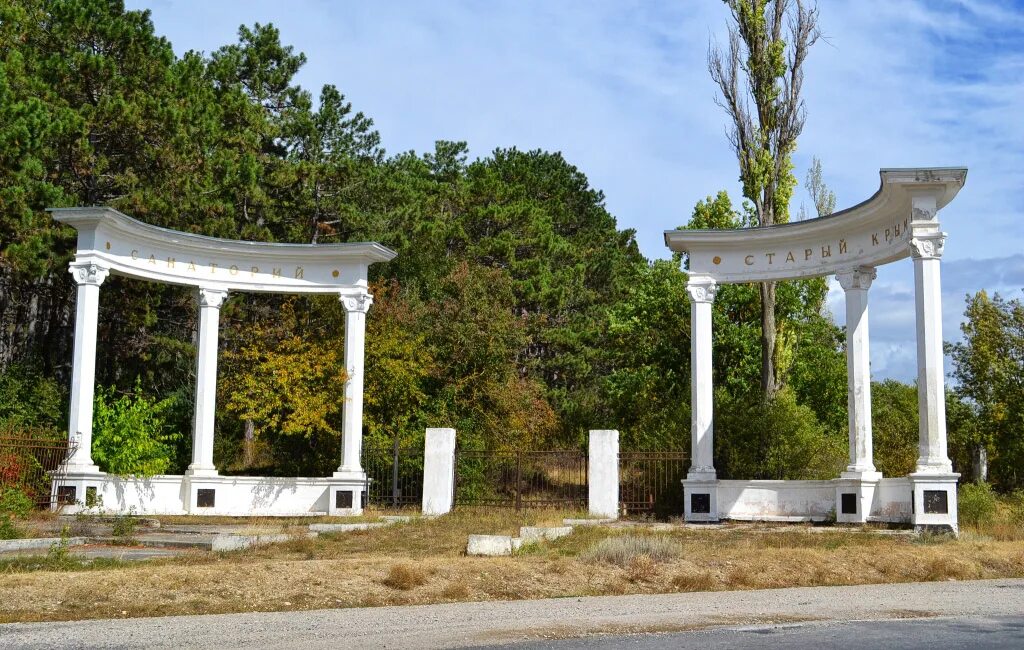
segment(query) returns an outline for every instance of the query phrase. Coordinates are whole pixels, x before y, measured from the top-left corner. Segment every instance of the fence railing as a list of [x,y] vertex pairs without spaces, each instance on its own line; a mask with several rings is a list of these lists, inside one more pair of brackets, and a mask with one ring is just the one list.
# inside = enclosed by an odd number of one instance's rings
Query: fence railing
[[620,511],[623,516],[649,516],[660,519],[684,515],[683,491],[681,481],[686,475],[688,454],[681,451],[660,451],[658,452],[619,452]]
[[367,505],[383,508],[419,508],[422,500],[424,459],[423,442],[414,444],[406,443],[364,444],[362,452],[362,464],[367,476],[366,495]]
[[529,451],[520,450],[498,451],[458,450],[455,456],[455,506],[483,506],[523,508],[540,507],[586,508],[588,497],[588,455],[581,450]]
[[40,508],[48,508],[52,506],[57,490],[55,486],[60,486],[65,474],[66,463],[74,449],[73,445],[67,438],[56,439],[48,432],[37,434],[18,431],[17,435],[0,433],[0,491],[7,488],[17,488],[23,492]]

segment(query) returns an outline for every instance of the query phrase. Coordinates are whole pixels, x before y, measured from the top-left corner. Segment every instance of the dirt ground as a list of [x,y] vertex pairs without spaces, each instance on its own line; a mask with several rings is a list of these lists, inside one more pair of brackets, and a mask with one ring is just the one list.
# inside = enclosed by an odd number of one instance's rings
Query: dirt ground
[[[490,558],[467,557],[464,553],[468,533],[514,534],[520,525],[557,524],[570,513],[549,511],[515,512],[463,510],[435,520],[418,520],[381,529],[321,536],[232,553],[191,553],[182,557],[144,562],[51,565],[18,561],[0,561],[0,622],[60,620],[309,609],[555,597],[722,590],[1013,577],[1024,577],[1024,543],[967,531],[959,538],[882,534],[858,529],[754,526],[667,529],[580,527],[569,537],[526,549],[514,557]],[[660,561],[641,554],[617,565],[594,557],[593,548],[607,538],[626,535],[659,537],[678,551]],[[303,526],[288,527],[298,534]]]

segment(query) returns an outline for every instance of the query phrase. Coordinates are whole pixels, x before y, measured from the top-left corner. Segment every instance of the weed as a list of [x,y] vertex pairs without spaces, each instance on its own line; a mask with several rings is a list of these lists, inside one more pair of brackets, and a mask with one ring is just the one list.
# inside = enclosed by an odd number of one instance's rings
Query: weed
[[631,560],[628,566],[626,576],[629,581],[633,583],[654,582],[658,576],[658,570],[655,562],[649,555],[639,555]]
[[678,542],[663,536],[641,536],[628,534],[603,539],[580,555],[582,560],[592,562],[603,562],[627,568],[637,557],[646,556],[651,562],[659,562],[673,559],[679,556],[681,552],[681,548]]
[[59,540],[51,544],[46,557],[46,564],[48,568],[56,570],[67,570],[73,568],[79,564],[75,559],[71,557],[69,549],[70,545],[69,540],[70,536],[69,527],[63,526]]
[[391,588],[406,591],[425,584],[428,579],[426,574],[422,569],[410,564],[402,563],[391,566],[387,576],[382,580],[382,584]]
[[997,497],[988,483],[969,483],[961,486],[958,492],[958,505],[960,522],[965,526],[976,528],[991,524],[995,516],[997,507]]
[[708,591],[712,590],[715,584],[714,578],[710,572],[705,571],[699,572],[685,572],[677,574],[671,579],[671,585],[678,590],[687,592]]
[[459,600],[467,598],[470,592],[469,588],[465,583],[460,581],[461,582],[452,582],[445,586],[440,595],[446,599],[455,600]]
[[130,546],[136,544],[135,533],[138,526],[138,517],[135,515],[134,508],[129,514],[117,517],[114,522],[112,532],[114,539],[114,544],[119,545]]

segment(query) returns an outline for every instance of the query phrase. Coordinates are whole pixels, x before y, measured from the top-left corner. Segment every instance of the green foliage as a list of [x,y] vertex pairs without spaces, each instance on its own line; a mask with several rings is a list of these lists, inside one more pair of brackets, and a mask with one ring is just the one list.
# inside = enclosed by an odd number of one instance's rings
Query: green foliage
[[1024,373],[1024,304],[1019,300],[1006,300],[997,294],[990,298],[984,290],[966,298],[965,319],[961,326],[963,340],[946,348],[953,358],[957,395],[968,401],[974,413],[974,425],[967,433],[968,437],[963,444],[985,446],[989,451],[991,481],[1001,490],[1009,491],[1024,486],[1024,406],[1024,384],[1020,381]]
[[181,434],[167,432],[163,415],[170,406],[170,401],[157,402],[142,394],[137,385],[135,392],[118,396],[113,388],[98,387],[94,403],[93,438],[92,457],[102,471],[120,475],[150,476],[167,472],[174,460],[173,444]]
[[974,527],[981,527],[992,523],[996,513],[997,505],[997,499],[991,485],[987,483],[965,483],[958,488],[958,514],[960,522],[965,526]]
[[52,377],[48,377],[38,370],[19,364],[13,364],[0,373],[0,424],[16,428],[36,427],[41,428],[57,428],[64,412],[60,390]]
[[14,539],[21,536],[15,522],[27,518],[33,507],[32,500],[18,488],[2,488],[0,492],[0,539]]
[[873,452],[875,468],[886,476],[904,476],[914,471],[918,455],[919,424],[918,419],[918,387],[891,380],[880,382],[873,382],[871,388]]
[[715,464],[720,476],[726,478],[771,479],[833,479],[845,464],[846,454],[846,439],[835,435],[827,435],[811,408],[798,404],[792,390],[784,389],[774,399],[766,400],[759,395],[746,395],[735,397],[722,390],[716,391],[716,435]]

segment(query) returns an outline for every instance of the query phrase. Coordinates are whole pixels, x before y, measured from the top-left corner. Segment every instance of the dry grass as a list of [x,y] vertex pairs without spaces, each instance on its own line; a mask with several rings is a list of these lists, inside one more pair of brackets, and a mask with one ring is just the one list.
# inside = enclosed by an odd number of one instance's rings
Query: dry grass
[[602,562],[616,565],[621,567],[630,566],[640,558],[645,558],[650,563],[666,561],[678,557],[681,549],[677,541],[664,535],[643,535],[625,534],[601,540],[581,554],[581,559],[590,562]]
[[[547,544],[526,555],[501,558],[465,557],[464,550],[468,533],[513,534],[519,526],[557,523],[568,513],[495,511],[461,510],[449,516],[367,531],[305,539],[228,554],[200,554],[136,564],[55,571],[44,567],[0,566],[0,622],[413,604],[474,600],[540,598],[632,593],[653,593],[1007,577],[1024,577],[1024,545],[973,533],[954,541],[942,537],[922,542],[911,538],[838,530],[823,532],[792,528],[681,529],[648,535],[584,526],[572,535]],[[669,557],[637,553],[621,564],[592,560],[592,548],[626,536],[666,542],[677,550]]]

